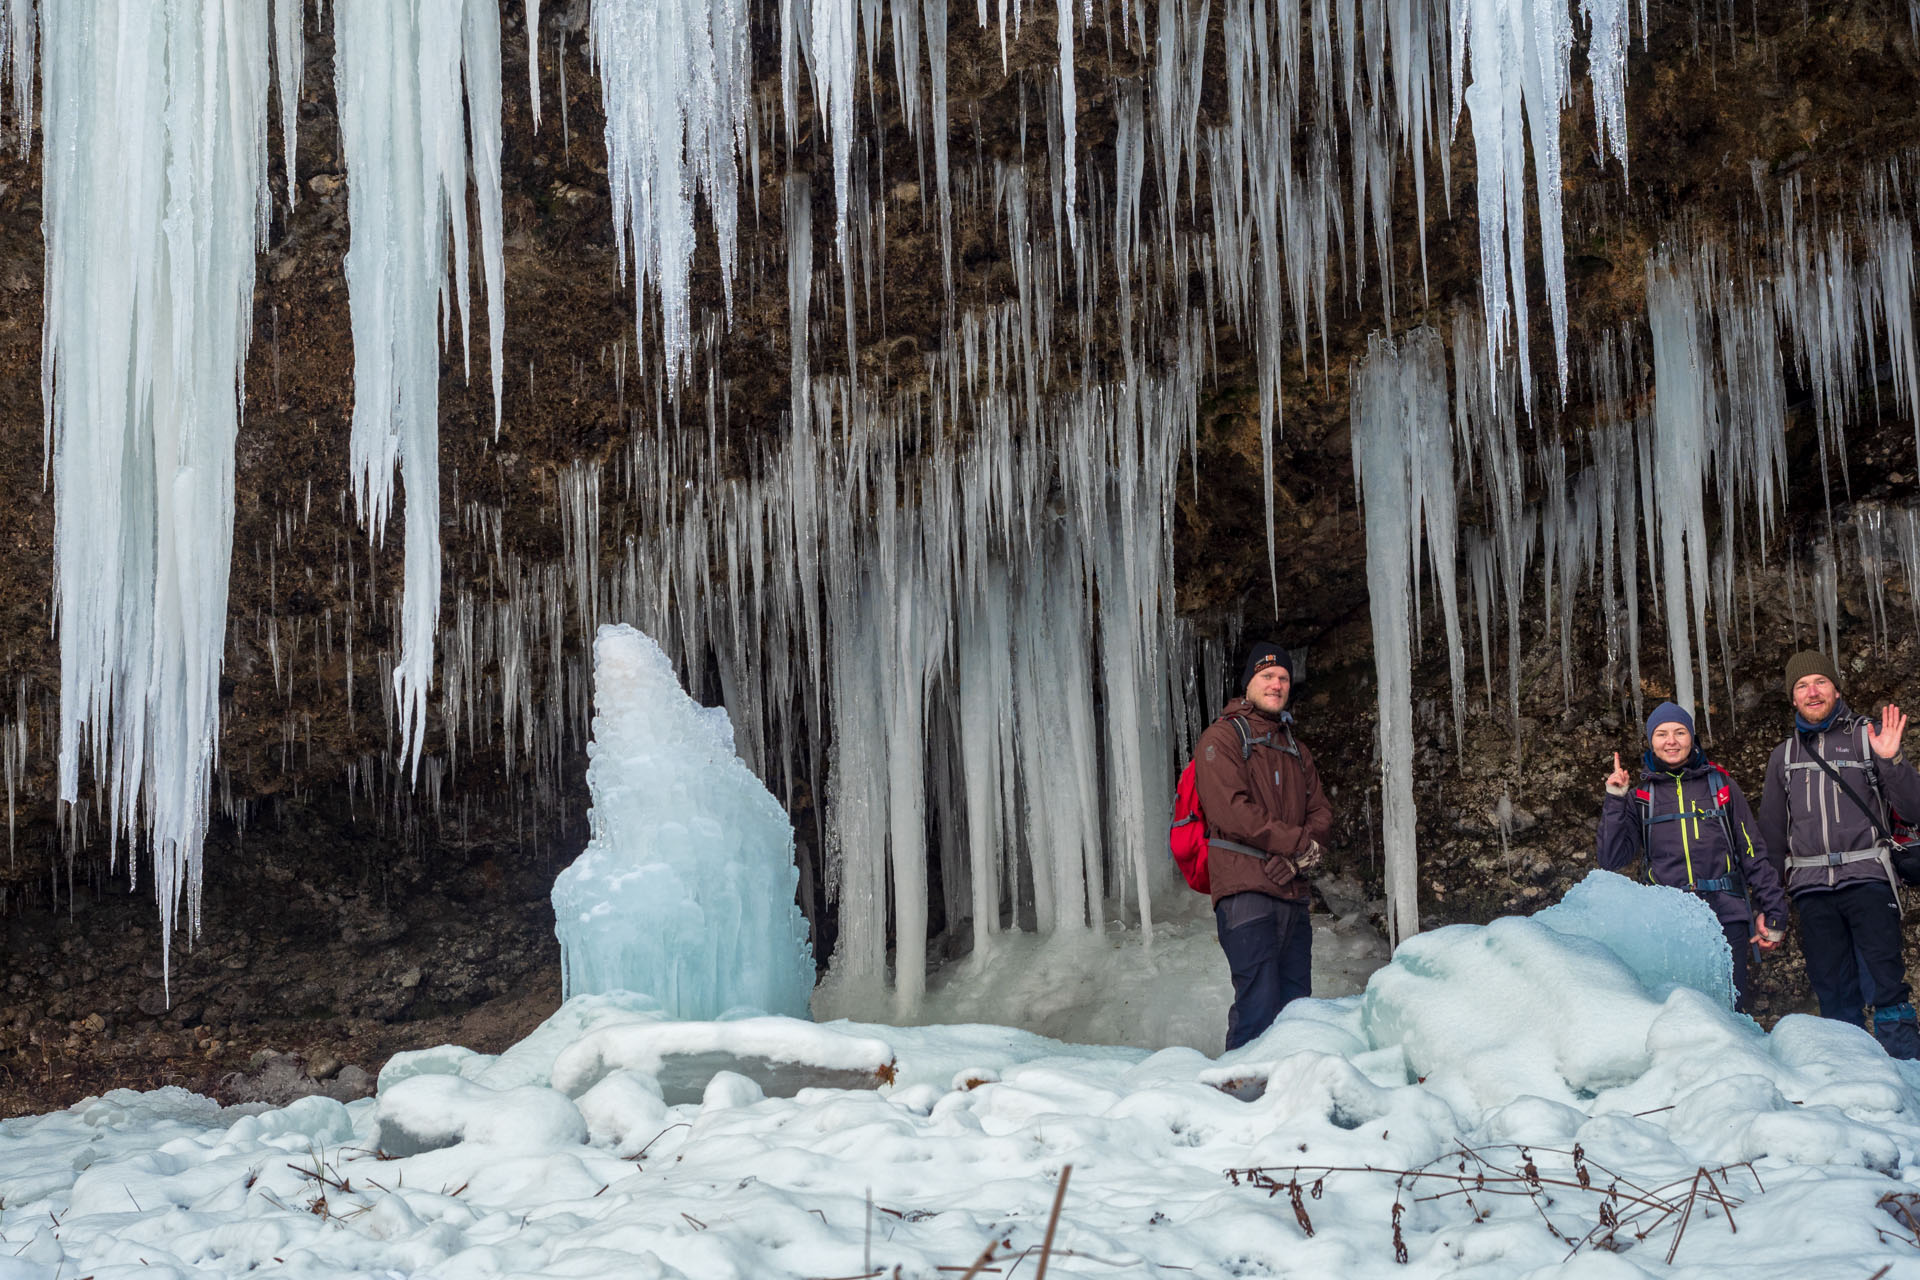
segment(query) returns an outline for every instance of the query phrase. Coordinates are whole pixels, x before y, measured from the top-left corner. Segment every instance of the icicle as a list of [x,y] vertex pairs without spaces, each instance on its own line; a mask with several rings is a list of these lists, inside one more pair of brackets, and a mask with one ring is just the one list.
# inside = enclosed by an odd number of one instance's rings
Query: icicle
[[[1709,570],[1705,527],[1703,486],[1712,410],[1700,349],[1699,324],[1693,288],[1664,255],[1648,261],[1647,289],[1654,372],[1654,501],[1648,504],[1651,517],[1657,519],[1664,581],[1664,618],[1674,670],[1675,702],[1705,717],[1706,697],[1695,698],[1693,637],[1698,635],[1700,675],[1706,679],[1705,604]],[[1693,614],[1691,635],[1688,614],[1689,583]]]
[[[855,16],[853,0],[811,0],[810,36],[808,59],[816,103],[830,144],[835,180],[836,204],[836,257],[843,270],[850,270],[849,240],[851,161],[854,138]],[[798,131],[792,112],[795,95],[790,79],[785,92],[789,108],[788,126],[790,137]]]
[[463,337],[468,327],[467,198],[470,132],[472,176],[481,220],[482,260],[487,287],[496,433],[500,422],[504,273],[501,222],[498,8],[487,0],[435,0],[417,5],[375,0],[335,0],[336,90],[349,183],[350,246],[345,260],[356,352],[351,467],[356,504],[375,542],[383,540],[397,462],[406,485],[406,550],[400,631],[403,652],[392,673],[404,756],[416,779],[423,741],[440,597],[437,334],[448,288],[448,233]]
[[952,267],[952,200],[950,184],[948,82],[947,53],[948,49],[947,10],[946,0],[924,0],[923,24],[927,40],[930,82],[931,122],[934,147],[936,182],[939,200],[943,274],[947,296],[951,301],[953,290]]
[[785,227],[787,243],[789,324],[791,431],[805,433],[809,398],[808,361],[808,343],[813,269],[812,250],[811,185],[804,173],[787,177],[785,185]]
[[[1464,754],[1465,682],[1465,654],[1457,587],[1457,540],[1458,520],[1453,452],[1453,428],[1444,411],[1438,414],[1426,413],[1415,421],[1417,435],[1409,441],[1413,505],[1411,535],[1416,542],[1424,523],[1428,555],[1441,600],[1448,647],[1450,688],[1457,754]],[[1402,357],[1431,365],[1422,375],[1438,370],[1442,408],[1445,404],[1445,357],[1436,334],[1424,329],[1409,334],[1402,348]]]
[[541,99],[539,65],[540,0],[525,0],[525,27],[527,38],[528,81],[532,131],[537,134],[541,123]]
[[[48,452],[56,497],[56,606],[61,648],[59,792],[76,824],[82,823],[79,777],[83,749],[106,799],[113,838],[135,841],[144,806],[167,975],[177,910],[185,899],[189,940],[198,933],[202,852],[216,743],[233,515],[234,444],[247,339],[252,333],[257,214],[264,203],[270,26],[265,5],[205,0],[201,3],[49,5],[43,15],[46,271],[44,396]],[[16,28],[13,50],[30,49]]]
[[1355,474],[1365,512],[1368,587],[1378,687],[1384,854],[1389,938],[1395,944],[1418,931],[1417,835],[1414,803],[1410,588],[1415,559],[1418,502],[1440,482],[1415,474],[1414,458],[1431,456],[1418,442],[1449,434],[1444,348],[1434,332],[1423,327],[1410,333],[1397,345],[1375,333],[1370,339],[1367,359],[1354,373],[1351,423]]
[[273,0],[273,37],[277,90],[283,142],[283,161],[289,207],[297,203],[298,187],[296,158],[299,111],[304,71],[304,30],[305,0]]
[[1073,30],[1074,0],[1057,0],[1058,68],[1061,115],[1064,137],[1063,144],[1064,166],[1063,195],[1069,244],[1078,247],[1076,159],[1077,133]]
[[704,194],[714,226],[725,304],[731,321],[737,252],[739,142],[745,135],[750,73],[745,0],[595,0],[591,12],[591,45],[606,104],[606,139],[616,244],[622,274],[633,272],[637,339],[646,283],[652,278],[658,291],[661,338],[671,392],[687,374],[692,332],[689,278],[695,243],[695,196]]
[[33,0],[0,0],[0,122],[8,115],[9,101],[6,91],[11,84],[11,114],[18,137],[19,152],[24,158],[30,149],[33,115],[33,80],[36,27]]

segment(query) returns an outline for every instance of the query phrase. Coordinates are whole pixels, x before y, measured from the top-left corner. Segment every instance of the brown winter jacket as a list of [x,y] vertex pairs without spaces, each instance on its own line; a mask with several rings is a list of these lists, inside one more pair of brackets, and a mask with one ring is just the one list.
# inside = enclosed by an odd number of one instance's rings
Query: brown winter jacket
[[[1325,845],[1331,832],[1331,812],[1309,751],[1292,737],[1291,724],[1270,718],[1242,698],[1229,704],[1195,744],[1195,784],[1209,834],[1208,866],[1213,903],[1235,893],[1254,891],[1297,902],[1308,897],[1308,882],[1296,872],[1293,859],[1315,842]],[[1250,736],[1256,740],[1250,755],[1243,759],[1241,739],[1231,719],[1244,716]],[[1262,858],[1220,846],[1221,839],[1264,851],[1273,856]]]

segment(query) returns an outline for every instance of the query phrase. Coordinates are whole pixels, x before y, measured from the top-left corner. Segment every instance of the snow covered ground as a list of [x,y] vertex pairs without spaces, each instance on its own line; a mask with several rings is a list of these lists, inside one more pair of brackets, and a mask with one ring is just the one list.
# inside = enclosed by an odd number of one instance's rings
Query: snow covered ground
[[[992,1249],[982,1276],[1037,1276],[1055,1205],[1048,1276],[1853,1276],[1920,1277],[1920,1243],[1900,1212],[1920,1198],[1920,1071],[1889,1061],[1863,1031],[1795,1015],[1768,1034],[1725,1008],[1725,954],[1695,901],[1598,873],[1554,912],[1416,936],[1354,997],[1298,1003],[1255,1044],[1217,1060],[1191,1048],[1083,1047],[991,1025],[906,1027],[761,1018],[676,1023],[636,995],[576,997],[526,1040],[496,1058],[448,1046],[398,1057],[383,1071],[377,1099],[229,1109],[177,1090],[112,1094],[51,1115],[0,1122],[0,1280],[211,1276],[954,1277]],[[1044,971],[1009,946],[1009,975]],[[990,1007],[949,988],[951,1008]],[[1038,998],[1031,981],[1004,989],[1017,1000]],[[1209,975],[1220,963],[1190,938]]]

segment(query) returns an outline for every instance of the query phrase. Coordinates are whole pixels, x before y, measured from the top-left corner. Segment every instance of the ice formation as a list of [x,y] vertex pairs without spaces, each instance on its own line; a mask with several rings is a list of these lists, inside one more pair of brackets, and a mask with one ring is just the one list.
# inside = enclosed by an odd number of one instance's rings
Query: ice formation
[[1375,335],[1352,381],[1351,433],[1355,475],[1365,513],[1367,576],[1378,692],[1384,860],[1389,938],[1398,941],[1419,931],[1413,763],[1411,584],[1418,568],[1423,526],[1446,600],[1452,652],[1462,649],[1453,582],[1454,486],[1444,347],[1437,333],[1424,327],[1411,332],[1396,345]]
[[1664,998],[1673,987],[1684,986],[1709,996],[1726,1009],[1733,1009],[1732,959],[1718,918],[1700,897],[1677,889],[1641,883],[1611,872],[1594,870],[1559,900],[1530,918],[1566,936],[1589,938],[1604,945],[1630,969],[1638,982],[1657,998]]
[[34,0],[0,0],[0,123],[4,123],[10,113],[21,154],[27,154],[31,142],[33,111],[33,70],[35,63],[35,35]]
[[[1509,340],[1519,346],[1522,394],[1531,404],[1531,372],[1524,353],[1529,332],[1525,266],[1525,170],[1530,141],[1535,173],[1541,248],[1562,397],[1568,387],[1567,314],[1562,197],[1560,112],[1571,96],[1569,61],[1575,39],[1568,0],[1450,0],[1455,116],[1464,103],[1471,118],[1476,164],[1483,308],[1487,324],[1487,358],[1493,366],[1502,363]],[[1624,89],[1630,0],[1581,0],[1593,33],[1587,55],[1595,93],[1595,125],[1601,146],[1610,146],[1625,171],[1626,157]]]
[[650,279],[658,292],[663,360],[674,388],[686,374],[692,339],[689,277],[695,241],[695,199],[704,195],[713,222],[726,305],[731,313],[740,189],[737,157],[745,138],[750,70],[746,0],[595,0],[590,11],[591,48],[604,93],[609,184],[613,195],[615,238],[622,272],[633,275],[637,317]]
[[[219,682],[226,633],[240,383],[253,317],[255,250],[265,222],[271,11],[264,3],[44,5],[42,39],[46,282],[43,386],[49,466],[56,497],[55,593],[61,652],[59,795],[68,807],[80,803],[83,758],[105,796],[113,839],[127,842],[130,866],[146,840],[168,956],[177,909],[185,901],[189,938],[198,932],[202,851],[219,728]],[[16,109],[28,119],[31,6],[8,5]]]
[[804,1015],[815,972],[806,927],[797,907],[792,827],[783,809],[734,752],[733,732],[724,710],[703,708],[684,693],[672,664],[654,641],[624,624],[602,627],[594,643],[594,738],[588,749],[591,839],[585,851],[557,877],[552,894],[562,954],[563,988],[569,995],[624,990],[648,994],[676,1017],[705,1020],[738,1008]]
[[[746,761],[784,798],[813,797],[808,910],[839,917],[833,985],[881,992],[903,1016],[919,1001],[939,920],[987,953],[1012,928],[1067,938],[1166,917],[1158,825],[1182,750],[1215,705],[1237,623],[1196,635],[1174,610],[1175,475],[1200,451],[1199,395],[1231,343],[1251,361],[1263,469],[1277,457],[1283,372],[1329,373],[1329,317],[1374,306],[1390,335],[1412,299],[1396,271],[1392,197],[1409,162],[1424,229],[1429,160],[1447,177],[1449,105],[1470,113],[1482,202],[1483,302],[1454,316],[1439,422],[1406,459],[1407,549],[1385,565],[1415,640],[1433,594],[1443,613],[1458,742],[1475,636],[1486,711],[1519,717],[1524,610],[1536,601],[1570,697],[1579,602],[1602,615],[1608,660],[1595,678],[1624,709],[1643,695],[1642,592],[1657,600],[1697,703],[1708,704],[1753,619],[1752,554],[1779,519],[1788,383],[1810,390],[1827,492],[1847,494],[1846,428],[1883,394],[1867,371],[1886,364],[1892,404],[1911,415],[1920,391],[1912,311],[1912,218],[1920,193],[1910,156],[1863,165],[1849,208],[1757,170],[1748,239],[1707,245],[1676,228],[1649,264],[1651,312],[1566,358],[1555,140],[1572,81],[1573,11],[1538,0],[1313,5],[1237,0],[1055,7],[1054,54],[1020,95],[1020,158],[983,154],[948,108],[948,27],[977,22],[1008,48],[1024,17],[1020,5],[801,0],[778,4],[783,101],[753,97],[740,6],[601,0],[586,11],[607,103],[610,176],[636,289],[658,288],[659,340],[598,354],[620,394],[627,447],[565,465],[551,480],[559,555],[507,546],[505,507],[468,492],[448,507],[473,554],[439,583],[434,427],[439,343],[466,308],[468,183],[476,189],[497,415],[501,372],[497,4],[344,0],[332,10],[353,239],[348,262],[357,364],[353,486],[378,536],[398,461],[407,489],[407,574],[397,613],[361,547],[335,553],[331,581],[354,605],[320,621],[271,608],[255,625],[296,742],[295,673],[345,663],[393,673],[400,752],[367,751],[347,767],[351,803],[380,823],[458,822],[459,770],[477,752],[499,752],[516,821],[535,830],[564,805],[567,757],[586,734],[589,636],[609,618],[643,626],[699,686],[723,689]],[[0,713],[9,800],[34,777],[32,725],[88,726],[123,826],[159,748],[114,764],[150,721],[143,613],[77,551],[62,561],[62,629],[69,715],[39,715],[33,689]],[[95,180],[110,162],[144,166],[121,190],[133,265],[159,281],[153,159],[49,146],[48,352],[56,435],[68,422],[70,373],[112,392],[123,368],[175,391],[168,363],[74,346],[120,342],[73,312],[119,316],[136,292],[85,253],[59,174]],[[1843,504],[1782,568],[1797,632],[1848,644],[1841,588],[1865,574],[1876,635],[1888,627],[1884,574],[1920,579],[1920,540],[1911,511]],[[741,450],[720,352],[728,281],[788,304],[787,427]],[[1517,341],[1526,155],[1532,154],[1560,376],[1592,392],[1592,424],[1528,422],[1530,375]],[[855,338],[887,330],[888,212],[915,194],[940,235],[945,303],[925,334],[855,354]],[[1625,4],[1583,4],[1599,143],[1624,162]],[[54,89],[77,56],[36,38],[30,0],[0,0],[8,120],[25,117],[36,48]],[[230,26],[254,43],[246,91],[218,98],[226,164],[254,164],[269,71],[252,11]],[[1007,296],[982,300],[955,285],[954,224],[1009,265]],[[219,271],[249,257],[265,189],[257,181],[219,212]],[[283,0],[271,18],[280,99],[296,101],[301,4]],[[709,313],[681,282],[709,216],[723,287]],[[243,311],[191,319],[199,360],[245,339]],[[1096,96],[1082,82],[1108,39],[1142,68]],[[186,710],[166,761],[206,759],[213,726]],[[1113,101],[1112,147],[1082,150],[1081,105]],[[1272,595],[1281,592],[1281,491],[1263,498]],[[82,496],[62,535],[117,548]],[[249,815],[213,761],[194,776],[237,821]],[[189,63],[149,61],[115,93],[144,94]],[[736,236],[748,194],[779,234]],[[829,373],[809,363],[843,336],[852,359]],[[704,402],[687,412],[662,389],[704,382]],[[212,573],[195,577],[187,612],[213,604]],[[77,742],[63,756],[63,792],[78,794]],[[872,128],[893,93],[905,134]],[[124,458],[88,472],[97,487],[121,484]],[[177,312],[149,288],[137,294],[164,326]],[[86,800],[70,810],[69,841],[84,844]],[[761,135],[788,143],[762,173]],[[128,114],[143,139],[165,116]],[[47,95],[54,130],[76,119]],[[527,59],[536,113],[541,49]],[[821,175],[794,161],[817,145]],[[41,9],[56,33],[72,10]]]
[[425,733],[441,599],[440,494],[438,440],[439,354],[451,283],[466,348],[470,313],[468,191],[470,175],[478,207],[479,257],[486,285],[495,432],[500,426],[505,275],[501,205],[501,84],[498,5],[491,0],[336,0],[333,11],[340,126],[348,179],[351,237],[344,264],[352,312],[355,359],[350,471],[356,504],[375,542],[383,541],[397,463],[405,483],[405,567],[399,626],[402,649],[392,675],[404,757],[416,775]]

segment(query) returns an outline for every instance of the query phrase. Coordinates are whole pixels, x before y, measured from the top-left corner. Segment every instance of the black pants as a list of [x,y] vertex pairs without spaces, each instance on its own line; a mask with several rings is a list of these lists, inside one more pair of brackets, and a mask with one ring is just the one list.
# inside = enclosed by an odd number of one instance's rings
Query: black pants
[[1218,936],[1229,963],[1236,998],[1228,1017],[1226,1050],[1236,1049],[1261,1035],[1290,1001],[1307,996],[1310,988],[1311,934],[1307,901],[1286,901],[1254,891],[1225,896],[1215,907]]
[[1800,918],[1801,940],[1808,976],[1824,1016],[1862,1026],[1867,1005],[1882,1009],[1907,1003],[1911,993],[1905,975],[1900,913],[1892,886],[1877,881],[1854,884],[1831,890],[1804,891],[1794,899]]
[[1731,950],[1732,958],[1732,976],[1736,999],[1735,1007],[1740,1012],[1749,1013],[1749,963],[1752,947],[1751,937],[1757,930],[1750,924],[1737,922],[1722,922],[1723,930]]

